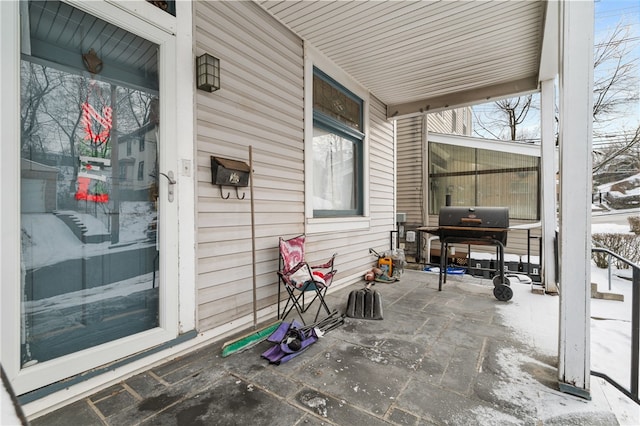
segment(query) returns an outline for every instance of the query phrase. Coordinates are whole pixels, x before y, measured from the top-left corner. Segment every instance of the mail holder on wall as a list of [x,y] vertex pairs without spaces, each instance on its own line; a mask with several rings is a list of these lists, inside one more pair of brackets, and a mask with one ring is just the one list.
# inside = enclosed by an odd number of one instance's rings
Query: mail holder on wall
[[250,166],[244,162],[235,160],[212,156],[211,155],[212,184],[217,185],[220,187],[221,198],[228,199],[230,195],[230,191],[225,197],[222,190],[223,186],[235,186],[237,198],[241,200],[245,198],[245,192],[240,198],[238,190],[239,187],[246,187],[249,185],[250,171]]

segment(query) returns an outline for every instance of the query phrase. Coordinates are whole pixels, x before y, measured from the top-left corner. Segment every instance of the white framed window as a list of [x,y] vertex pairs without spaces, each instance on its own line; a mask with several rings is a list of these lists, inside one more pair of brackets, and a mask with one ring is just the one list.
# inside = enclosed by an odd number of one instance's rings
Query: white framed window
[[318,69],[314,67],[313,98],[314,111],[312,152],[313,156],[313,217],[330,217],[361,216],[363,209],[362,203],[363,195],[363,149],[364,141],[362,109],[363,101],[334,80]]
[[369,225],[369,154],[367,138],[368,120],[368,101],[369,93],[341,70],[310,46],[305,46],[306,53],[305,70],[305,123],[309,123],[305,128],[305,212],[307,233],[341,231],[360,229],[368,229]]

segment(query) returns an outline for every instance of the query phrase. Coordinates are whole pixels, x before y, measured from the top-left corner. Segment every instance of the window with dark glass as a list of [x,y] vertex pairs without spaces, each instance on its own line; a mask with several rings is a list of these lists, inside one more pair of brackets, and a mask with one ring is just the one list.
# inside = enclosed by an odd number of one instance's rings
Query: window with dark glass
[[164,11],[174,16],[176,16],[176,1],[174,0],[147,0],[148,3],[150,3]]
[[509,216],[514,219],[539,220],[540,190],[539,182],[540,172],[540,157],[461,146],[436,143],[429,143],[429,154],[430,214],[437,214],[449,195],[452,205],[471,206],[509,207]]
[[363,145],[364,141],[363,124],[363,101],[323,72],[314,67],[313,93],[314,117],[314,128],[312,145],[313,157],[313,199],[314,217],[328,217],[361,215],[363,211]]

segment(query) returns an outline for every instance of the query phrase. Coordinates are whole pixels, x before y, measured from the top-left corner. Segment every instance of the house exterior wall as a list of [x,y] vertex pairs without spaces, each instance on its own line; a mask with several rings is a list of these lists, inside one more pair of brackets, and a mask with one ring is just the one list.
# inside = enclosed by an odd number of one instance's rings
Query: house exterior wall
[[426,131],[447,134],[471,135],[470,108],[459,108],[461,109],[441,111],[420,116],[414,116],[397,120],[398,179],[397,196],[398,212],[407,212],[407,226],[418,226],[426,224],[427,207],[423,199],[425,195],[422,185],[423,175],[429,171],[425,166],[425,160],[427,156],[426,147],[423,142],[424,138],[422,129],[426,126]]
[[[407,213],[404,231],[412,231],[421,226],[437,225],[437,217],[433,220],[428,214],[428,189],[423,184],[428,178],[427,146],[425,142],[426,138],[423,134],[423,130],[445,134],[456,133],[466,135],[470,135],[470,108],[461,108],[454,110],[445,110],[418,116],[403,118],[396,121],[397,133],[398,170],[397,175],[398,182],[396,195],[398,212],[403,212]],[[417,253],[416,242],[404,242],[405,253],[410,260]],[[468,111],[463,113],[463,109]]]
[[[347,284],[360,277],[373,261],[366,248],[386,249],[389,245],[389,232],[394,226],[394,168],[393,125],[385,119],[385,106],[374,98],[370,98],[367,136],[369,160],[368,228],[310,232],[305,215],[305,54],[303,42],[253,2],[196,2],[195,7],[195,55],[207,52],[221,60],[221,90],[211,93],[198,91],[196,95],[197,205],[197,322],[199,331],[210,330],[235,321],[245,321],[253,312],[252,218],[249,188],[239,188],[239,200],[233,187],[221,188],[211,184],[211,156],[228,158],[249,163],[249,146],[252,150],[253,169],[254,217],[257,308],[261,317],[273,317],[278,295],[278,238],[307,233],[306,249],[309,261],[324,261],[337,251],[338,274],[333,285]],[[323,72],[335,71],[324,67]]]
[[[423,186],[423,182],[428,182],[428,154],[424,140],[423,131],[447,134],[453,134],[471,135],[470,108],[459,108],[461,109],[443,111],[405,118],[397,120],[398,179],[397,194],[397,211],[407,213],[407,221],[405,225],[405,231],[410,231],[422,226],[438,226],[438,216],[428,214],[428,205],[425,199],[429,189]],[[509,232],[508,243],[506,249],[507,253],[519,256],[525,255],[529,252],[532,256],[539,256],[540,227],[529,230],[513,230]],[[417,253],[416,243],[404,242],[405,253],[410,260]],[[472,247],[472,251],[485,252],[493,252],[492,247]],[[529,224],[531,221],[515,220],[510,220],[510,226]],[[426,251],[428,234],[423,234],[422,253]],[[460,245],[459,249],[468,250]]]
[[[44,212],[51,212],[55,210],[57,206],[57,177],[59,173],[59,169],[49,166],[28,161],[23,159],[21,162],[21,175],[23,180],[30,181],[33,186],[41,188],[43,192],[36,194],[40,197],[29,197],[30,194],[25,194],[22,201],[23,205],[33,200],[32,211],[37,213]],[[22,209],[26,211],[29,209]]]
[[[252,320],[254,265],[259,321],[275,318],[278,290],[278,238],[307,234],[307,261],[322,261],[337,253],[337,273],[332,290],[356,282],[377,260],[368,250],[384,251],[390,247],[390,232],[395,226],[395,167],[394,124],[386,119],[386,105],[367,92],[346,74],[307,45],[254,2],[196,2],[179,4],[179,19],[167,18],[165,31],[149,25],[153,36],[167,43],[161,60],[171,70],[162,76],[164,114],[175,119],[176,128],[167,125],[163,140],[165,144],[159,171],[174,174],[176,198],[169,202],[167,181],[161,188],[159,200],[166,205],[156,223],[165,223],[158,231],[167,262],[162,300],[170,309],[161,310],[163,324],[168,325],[143,342],[136,334],[134,343],[117,353],[118,364],[106,374],[97,373],[88,379],[82,372],[102,367],[112,361],[110,351],[99,352],[106,358],[86,357],[73,368],[41,376],[37,382],[22,379],[15,391],[21,396],[28,395],[29,415],[77,397],[88,388],[102,387],[171,356],[180,354],[248,328]],[[363,216],[347,218],[315,218],[309,215],[308,168],[310,112],[309,70],[315,66],[364,100]],[[250,151],[254,174],[253,188],[219,188],[211,183],[211,155],[250,163]],[[222,89],[213,93],[197,91],[192,81],[194,57],[207,51],[221,60]],[[106,3],[88,3],[88,10],[124,26],[139,19],[139,12],[116,8]],[[18,346],[19,328],[4,322],[3,340]],[[58,393],[53,390],[59,380],[67,380],[68,392]],[[11,367],[12,379],[22,373],[17,360]],[[145,153],[155,155],[150,138],[146,139]],[[19,283],[19,275],[6,276],[6,282]],[[19,300],[16,283],[10,300]],[[9,140],[19,140],[17,134],[6,131]],[[14,67],[18,70],[19,55],[12,55]],[[19,311],[4,314],[18,321]],[[18,17],[18,7],[12,7],[9,14]],[[15,28],[13,40],[17,46],[19,30]],[[19,104],[18,90],[10,98]],[[19,158],[15,150],[5,158]],[[14,128],[20,117],[12,115]],[[12,176],[19,177],[17,165]],[[127,358],[134,353],[139,353],[136,359]],[[136,169],[130,178],[137,180]]]
[[423,117],[416,116],[397,121],[398,180],[397,197],[398,211],[407,213],[407,221],[405,226],[413,227],[422,225],[425,213],[423,201],[423,176],[425,172],[424,165],[425,151],[426,147],[422,141],[422,135]]
[[251,208],[249,188],[240,188],[240,196],[245,193],[245,200],[239,200],[233,188],[224,188],[224,195],[233,192],[229,199],[223,199],[219,188],[211,184],[211,155],[248,162],[248,148],[252,145],[254,174],[253,178],[254,194],[258,307],[266,307],[276,302],[277,243],[279,235],[304,233],[303,138],[303,55],[302,41],[272,19],[251,2],[197,2],[195,14],[197,56],[205,50],[221,60],[221,89],[211,94],[199,91],[196,96],[197,200],[197,283],[198,329],[206,330],[250,314],[252,310],[252,271]]

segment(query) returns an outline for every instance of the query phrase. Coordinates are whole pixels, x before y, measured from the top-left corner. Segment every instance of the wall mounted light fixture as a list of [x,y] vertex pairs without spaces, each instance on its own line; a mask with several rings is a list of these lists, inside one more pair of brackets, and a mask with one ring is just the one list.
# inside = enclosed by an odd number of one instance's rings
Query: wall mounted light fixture
[[206,53],[196,58],[196,66],[197,88],[204,91],[213,92],[220,89],[220,60]]

